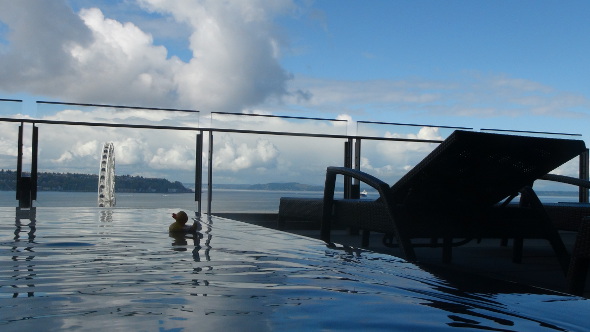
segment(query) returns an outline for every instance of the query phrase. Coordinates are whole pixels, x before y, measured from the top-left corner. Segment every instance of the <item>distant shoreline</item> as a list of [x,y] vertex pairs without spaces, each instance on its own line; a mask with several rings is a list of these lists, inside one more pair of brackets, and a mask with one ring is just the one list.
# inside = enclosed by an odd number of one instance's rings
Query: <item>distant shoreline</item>
[[536,191],[537,195],[540,196],[563,196],[565,197],[576,196],[580,195],[578,191]]
[[[74,192],[97,192],[98,188],[98,174],[63,173],[38,172],[37,191]],[[115,176],[115,193],[194,193],[194,190],[177,181],[173,182],[163,178],[147,178],[139,176],[121,175]],[[269,190],[276,191],[323,191],[323,186],[302,184],[294,182],[287,182],[283,183],[249,184],[213,184],[213,189]],[[0,170],[0,191],[15,191],[17,186],[16,181],[16,172],[12,170],[3,170]]]
[[[98,176],[90,174],[66,173],[57,173],[39,172],[37,187],[38,191],[71,192],[97,192]],[[177,181],[173,182],[162,178],[146,178],[139,176],[122,175],[116,177],[115,191],[118,193],[164,193],[168,194],[181,193],[194,193],[194,190]],[[324,191],[324,185],[315,185],[303,184],[295,182],[274,182],[263,184],[213,184],[213,189],[243,190],[286,191],[296,192],[301,191]],[[0,191],[15,191],[16,187],[16,172],[11,170],[0,170]],[[574,197],[578,195],[578,191],[559,191],[544,190],[535,192],[540,196]]]
[[[229,184],[227,185],[219,185],[213,186],[213,190],[232,190],[255,191],[275,191],[298,192],[319,192],[323,191],[323,188],[319,189],[309,189],[305,190],[299,189],[294,190],[284,189],[256,189],[246,188],[249,186],[257,186],[255,185],[250,185],[238,186]],[[536,194],[541,197],[578,197],[578,191],[540,191]],[[116,190],[116,194],[152,194],[156,193],[173,195],[178,194],[191,194],[195,191],[187,192],[138,192],[122,191]],[[41,190],[40,188],[39,192],[73,192],[71,193],[80,192],[96,192],[96,190],[90,191],[79,191],[57,190]],[[377,198],[377,192],[369,192],[369,197],[373,197]],[[13,192],[16,190],[0,189],[1,192]],[[203,192],[206,192],[207,187],[203,187]]]
[[[98,192],[98,175],[94,174],[68,173],[39,172],[37,178],[37,191],[74,192]],[[139,176],[121,175],[115,176],[115,191],[122,193],[194,193],[192,189],[186,187],[178,181],[172,182],[166,179],[160,178],[147,178]],[[16,171],[2,169],[0,172],[0,190],[5,191],[15,191],[17,186],[17,181]]]
[[259,190],[282,191],[324,191],[324,186],[302,184],[295,182],[286,182],[284,183],[277,183],[255,184],[213,184],[213,189],[230,189],[253,190]]

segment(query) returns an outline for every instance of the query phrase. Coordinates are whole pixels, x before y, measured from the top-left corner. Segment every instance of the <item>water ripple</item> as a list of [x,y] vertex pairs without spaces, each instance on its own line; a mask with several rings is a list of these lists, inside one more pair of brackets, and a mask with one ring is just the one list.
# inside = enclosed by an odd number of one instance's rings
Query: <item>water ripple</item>
[[518,285],[500,283],[490,287],[489,281],[459,279],[429,271],[395,257],[337,245],[330,247],[319,241],[220,218],[204,219],[202,232],[194,236],[168,236],[167,227],[171,211],[164,209],[138,210],[113,208],[105,219],[102,209],[76,210],[76,219],[70,219],[71,211],[53,208],[38,208],[36,221],[22,220],[15,223],[14,210],[6,208],[0,215],[1,232],[0,247],[0,329],[5,330],[64,330],[128,329],[135,330],[193,330],[195,325],[204,330],[342,330],[441,330],[456,329],[582,331],[586,324],[583,318],[590,306],[587,300]]

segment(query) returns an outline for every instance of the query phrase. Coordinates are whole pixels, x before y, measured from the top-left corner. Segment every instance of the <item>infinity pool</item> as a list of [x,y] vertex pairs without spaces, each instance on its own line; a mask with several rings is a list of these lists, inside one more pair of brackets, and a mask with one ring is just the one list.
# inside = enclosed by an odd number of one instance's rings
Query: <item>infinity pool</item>
[[202,231],[194,237],[171,237],[167,230],[173,209],[37,208],[35,217],[17,216],[14,208],[0,208],[0,331],[62,330],[202,331],[353,330],[370,330],[431,331],[455,329],[507,331],[581,331],[586,329],[586,315],[590,310],[590,300],[524,286],[472,277],[451,275],[426,270],[395,257],[340,246],[328,247],[320,241],[231,220],[213,217],[202,219]]

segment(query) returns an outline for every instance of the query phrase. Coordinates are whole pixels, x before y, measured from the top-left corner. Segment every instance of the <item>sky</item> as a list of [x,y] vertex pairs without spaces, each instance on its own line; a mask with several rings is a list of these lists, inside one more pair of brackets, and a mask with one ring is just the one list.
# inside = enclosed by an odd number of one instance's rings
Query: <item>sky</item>
[[[446,1],[261,0],[239,1],[196,0],[104,0],[0,0],[0,99],[23,99],[22,114],[65,118],[67,108],[55,114],[36,109],[35,100],[198,110],[201,114],[200,125],[207,126],[208,112],[234,112],[350,120],[346,134],[356,134],[355,121],[370,121],[549,132],[581,134],[586,141],[590,114],[589,60],[590,56],[590,1],[523,0],[519,1],[450,0]],[[323,164],[340,162],[340,143],[285,143],[275,138],[220,135],[215,152],[218,181],[242,182],[256,178],[256,182],[279,181],[286,175],[299,182],[321,182]],[[180,170],[189,174],[194,144],[190,135],[145,138],[139,135],[110,131],[106,134],[97,129],[83,131],[68,127],[68,138],[52,132],[52,139],[63,144],[46,144],[41,154],[47,158],[46,167],[74,170],[94,161],[104,139],[115,140],[122,171],[149,176]],[[433,148],[408,145],[401,148],[377,143],[368,145],[363,161],[364,169],[393,181]],[[383,129],[384,135],[407,137],[440,138],[445,134],[424,127],[412,133],[399,133],[393,128]],[[4,138],[1,142],[7,158],[14,155],[13,138]],[[272,127],[287,130],[298,125],[273,119]],[[76,114],[77,119],[97,117],[90,112]],[[322,145],[318,152],[309,151],[310,146]],[[320,176],[304,175],[305,169]],[[561,173],[574,172],[572,166]]]

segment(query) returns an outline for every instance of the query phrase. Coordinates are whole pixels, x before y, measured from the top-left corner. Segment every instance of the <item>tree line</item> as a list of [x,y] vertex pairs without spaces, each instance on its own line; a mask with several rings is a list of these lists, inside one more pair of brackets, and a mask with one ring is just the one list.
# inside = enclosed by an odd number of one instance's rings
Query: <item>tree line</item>
[[[40,191],[59,191],[82,192],[88,192],[97,191],[98,187],[98,175],[88,174],[70,173],[38,172],[37,189]],[[115,192],[122,192],[147,193],[188,193],[193,192],[191,189],[187,188],[179,181],[172,182],[166,179],[160,178],[147,178],[140,176],[120,175],[122,176],[115,176]],[[5,191],[12,191],[16,190],[16,171],[2,169],[0,172],[0,190]]]

